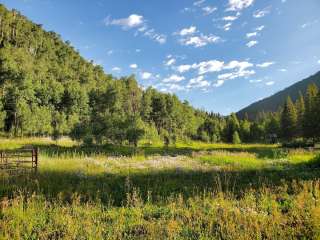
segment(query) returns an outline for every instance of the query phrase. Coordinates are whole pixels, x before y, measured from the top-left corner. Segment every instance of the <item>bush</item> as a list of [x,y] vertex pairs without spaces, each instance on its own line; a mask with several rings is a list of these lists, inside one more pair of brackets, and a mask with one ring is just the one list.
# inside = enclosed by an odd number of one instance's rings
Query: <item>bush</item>
[[316,146],[314,144],[314,143],[303,140],[293,140],[295,141],[287,142],[282,144],[282,147],[289,148],[307,148]]

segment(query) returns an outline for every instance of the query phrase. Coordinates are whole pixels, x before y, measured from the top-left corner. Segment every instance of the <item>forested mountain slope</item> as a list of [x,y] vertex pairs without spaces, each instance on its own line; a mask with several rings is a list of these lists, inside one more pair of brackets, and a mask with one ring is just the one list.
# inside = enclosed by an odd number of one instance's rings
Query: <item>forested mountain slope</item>
[[[44,31],[42,26],[32,22],[15,10],[9,11],[5,6],[0,4],[0,129],[3,133],[17,136],[26,135],[42,135],[58,137],[62,135],[70,135],[75,138],[84,139],[93,139],[99,142],[123,143],[123,141],[136,142],[143,134],[145,138],[159,137],[176,139],[178,137],[197,137],[198,131],[208,114],[193,108],[186,102],[182,102],[174,95],[162,93],[150,88],[144,91],[139,86],[134,76],[125,77],[117,79],[110,75],[104,73],[102,68],[82,58],[69,42],[64,42],[57,33]],[[210,115],[213,118],[223,121],[222,117]]]
[[313,83],[320,87],[320,71],[314,75],[299,82],[294,84],[291,86],[271,96],[260,101],[256,102],[245,108],[239,111],[237,114],[239,118],[243,118],[247,112],[250,119],[254,119],[259,112],[274,112],[278,110],[285,102],[289,95],[294,102],[299,98],[300,91],[304,96],[309,85]]

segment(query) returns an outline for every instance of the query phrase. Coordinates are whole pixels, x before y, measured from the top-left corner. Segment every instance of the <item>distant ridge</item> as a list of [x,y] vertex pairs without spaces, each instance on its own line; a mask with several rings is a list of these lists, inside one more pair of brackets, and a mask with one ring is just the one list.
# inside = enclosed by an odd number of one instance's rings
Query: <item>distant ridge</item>
[[309,84],[313,83],[320,87],[320,70],[319,72],[303,80],[298,82],[283,90],[269,97],[262,100],[256,102],[241,110],[237,113],[238,118],[243,118],[247,112],[249,119],[253,119],[257,116],[258,112],[272,112],[277,111],[279,107],[283,104],[288,96],[290,96],[294,102],[298,97],[300,92],[304,95],[306,92],[307,88]]

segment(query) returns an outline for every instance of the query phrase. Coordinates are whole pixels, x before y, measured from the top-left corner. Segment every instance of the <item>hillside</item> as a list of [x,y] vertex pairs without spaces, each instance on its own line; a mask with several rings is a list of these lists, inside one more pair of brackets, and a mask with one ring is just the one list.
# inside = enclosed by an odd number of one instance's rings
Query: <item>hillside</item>
[[320,85],[320,72],[317,73],[301,81],[296,83],[285,89],[269,97],[254,103],[243,109],[238,112],[237,115],[239,118],[243,118],[247,112],[250,119],[254,119],[256,115],[260,112],[264,111],[265,112],[270,112],[277,111],[279,107],[283,105],[287,97],[289,96],[291,97],[293,101],[297,100],[299,93],[305,94],[306,91],[309,84],[314,83],[319,87]]
[[186,102],[182,102],[173,94],[161,93],[154,89],[143,90],[136,81],[135,76],[123,77],[119,79],[105,73],[101,67],[83,58],[72,46],[70,42],[62,40],[58,33],[45,31],[40,24],[35,24],[16,10],[8,10],[4,5],[0,3],[0,132],[13,136],[51,136],[55,138],[64,135],[69,135],[76,139],[89,139],[88,143],[94,137],[97,142],[110,142],[114,143],[135,142],[145,133],[145,138],[157,138],[171,135],[174,139],[178,136],[194,136],[206,117],[206,113],[201,113],[192,107]]

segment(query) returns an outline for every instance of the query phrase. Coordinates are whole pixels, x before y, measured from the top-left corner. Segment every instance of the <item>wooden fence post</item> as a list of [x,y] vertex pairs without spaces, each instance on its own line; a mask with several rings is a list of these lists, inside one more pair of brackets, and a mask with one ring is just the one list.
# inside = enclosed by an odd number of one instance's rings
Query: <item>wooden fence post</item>
[[35,171],[37,174],[38,168],[38,148],[33,148],[33,152],[35,167]]

